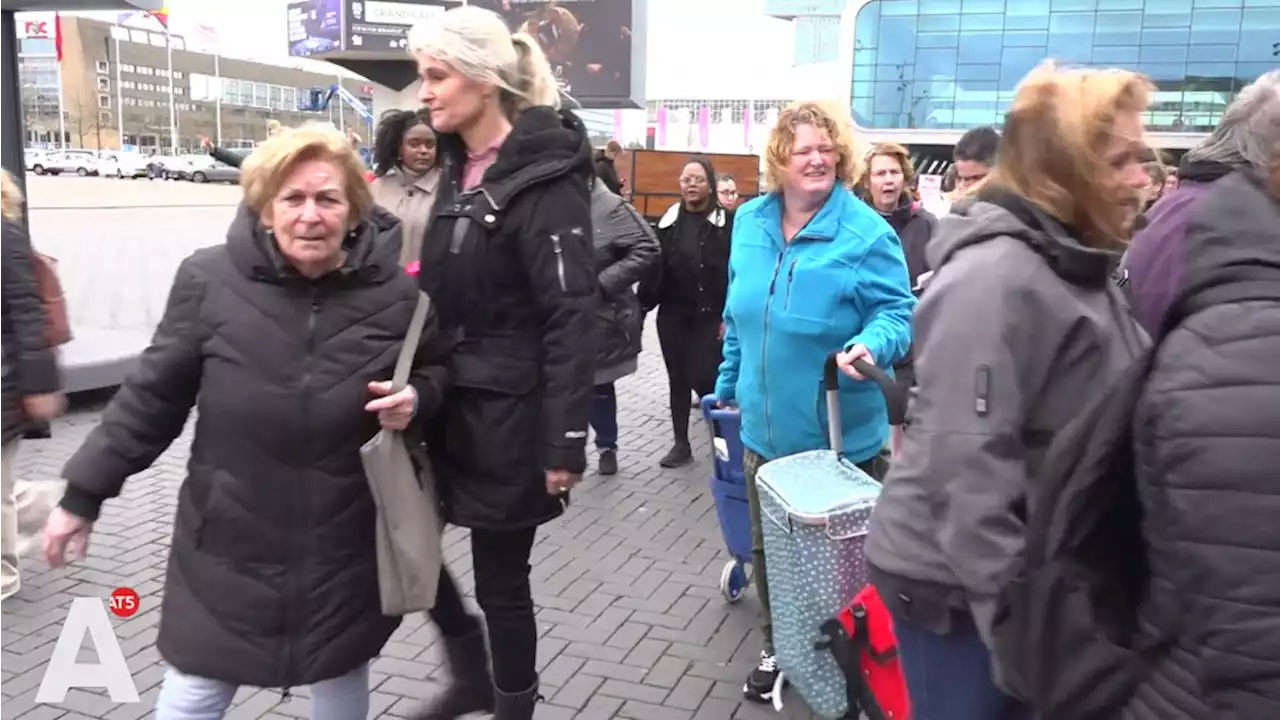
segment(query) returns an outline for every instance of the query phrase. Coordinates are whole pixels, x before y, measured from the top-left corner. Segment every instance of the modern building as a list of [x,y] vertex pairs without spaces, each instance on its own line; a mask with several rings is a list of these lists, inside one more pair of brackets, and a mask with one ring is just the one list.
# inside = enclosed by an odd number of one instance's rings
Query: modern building
[[855,120],[872,137],[922,144],[953,144],[964,130],[981,125],[1000,125],[1018,82],[1046,58],[1053,58],[1067,64],[1127,68],[1147,74],[1159,88],[1145,122],[1156,144],[1171,149],[1189,149],[1217,124],[1226,106],[1243,87],[1280,64],[1280,0],[855,0],[849,9],[853,17],[851,102]]
[[171,58],[164,31],[123,26],[83,17],[63,16],[56,21],[62,37],[60,70],[53,30],[45,37],[20,38],[19,59],[27,146],[58,146],[59,118],[58,88],[61,81],[66,146],[89,149],[131,147],[143,150],[168,150],[172,143],[172,130],[176,130],[178,152],[195,150],[203,135],[231,148],[251,147],[267,137],[267,121],[273,119],[288,127],[310,121],[324,121],[355,130],[368,142],[368,127],[357,111],[336,99],[324,114],[298,110],[309,90],[339,83],[368,107],[372,90],[367,81],[335,68],[335,75],[188,50],[186,39],[173,34]]

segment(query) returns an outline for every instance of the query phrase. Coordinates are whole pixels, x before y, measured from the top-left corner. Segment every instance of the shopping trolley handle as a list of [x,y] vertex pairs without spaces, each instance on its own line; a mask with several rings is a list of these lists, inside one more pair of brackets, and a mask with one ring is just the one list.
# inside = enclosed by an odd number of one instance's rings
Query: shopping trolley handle
[[[901,425],[905,423],[908,397],[908,389],[900,385],[885,371],[859,357],[853,363],[853,368],[878,385],[886,401],[890,425]],[[838,364],[838,357],[842,351],[835,351],[828,356],[824,365],[824,390],[829,393],[838,391],[840,371]]]

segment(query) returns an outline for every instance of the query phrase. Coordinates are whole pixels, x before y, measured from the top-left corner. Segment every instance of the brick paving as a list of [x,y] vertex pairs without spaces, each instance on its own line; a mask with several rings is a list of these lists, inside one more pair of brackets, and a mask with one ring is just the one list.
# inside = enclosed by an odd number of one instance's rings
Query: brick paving
[[[575,492],[567,515],[542,529],[531,560],[540,631],[539,666],[547,700],[536,712],[537,719],[724,720],[813,717],[793,693],[783,714],[741,701],[740,684],[757,657],[759,645],[754,597],[730,607],[719,594],[718,579],[726,557],[707,483],[710,449],[701,422],[692,427],[699,464],[671,472],[655,464],[668,447],[665,379],[655,335],[650,327],[638,374],[619,382],[620,474],[610,478],[589,475]],[[51,572],[35,557],[23,560],[23,590],[3,605],[0,657],[0,700],[5,720],[79,719],[130,720],[149,716],[164,669],[154,645],[171,522],[190,440],[191,426],[151,468],[129,480],[120,499],[108,503],[94,533],[88,558],[71,568]],[[227,188],[74,178],[38,179],[31,182],[33,239],[41,249],[61,258],[63,279],[76,322],[114,328],[150,329],[158,320],[175,265],[195,247],[220,242],[237,196]],[[117,586],[130,586],[139,592],[143,609],[129,620],[112,619],[143,700],[137,705],[115,705],[102,691],[71,690],[64,707],[34,706],[34,696],[71,599],[76,596],[106,596]],[[435,630],[420,616],[409,617],[373,666],[371,718],[399,718],[448,682]],[[105,399],[99,394],[80,399],[72,411],[54,424],[54,439],[24,442],[17,460],[20,478],[51,478],[97,422]],[[286,702],[277,690],[242,688],[229,718],[306,718],[310,709],[304,688]],[[453,528],[446,535],[446,558],[469,595],[472,585],[466,533]]]

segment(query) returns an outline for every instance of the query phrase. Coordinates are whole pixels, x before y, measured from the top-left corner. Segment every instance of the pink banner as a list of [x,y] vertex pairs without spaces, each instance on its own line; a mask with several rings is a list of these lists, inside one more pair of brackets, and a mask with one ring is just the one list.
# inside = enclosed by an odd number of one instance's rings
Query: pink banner
[[623,135],[623,118],[621,110],[615,110],[613,120],[613,140],[621,144],[621,138]]
[[699,119],[698,123],[700,144],[705,148],[709,145],[710,137],[710,109],[704,105],[699,112]]
[[657,144],[660,146],[665,146],[667,141],[667,130],[668,112],[666,107],[660,107],[657,112]]

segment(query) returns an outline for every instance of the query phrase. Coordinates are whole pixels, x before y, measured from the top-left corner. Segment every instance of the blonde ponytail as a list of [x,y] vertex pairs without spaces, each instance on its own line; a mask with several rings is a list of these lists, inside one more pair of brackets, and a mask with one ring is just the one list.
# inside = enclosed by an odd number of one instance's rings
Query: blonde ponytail
[[526,33],[518,32],[511,35],[511,40],[517,54],[517,60],[514,71],[515,77],[509,79],[512,93],[518,97],[517,112],[536,106],[548,106],[559,109],[561,102],[557,80],[546,56],[537,40]]
[[449,65],[470,79],[494,85],[503,92],[503,109],[512,121],[527,108],[543,105],[559,108],[561,103],[557,82],[547,57],[536,39],[525,33],[511,33],[503,19],[491,11],[473,6],[465,5],[447,11],[413,26],[408,33],[409,51],[416,56],[429,56]]
[[0,213],[4,218],[15,222],[21,220],[24,197],[21,189],[15,177],[6,170],[0,170]]

